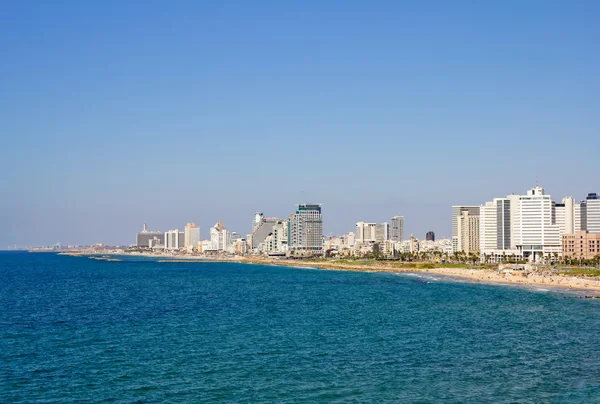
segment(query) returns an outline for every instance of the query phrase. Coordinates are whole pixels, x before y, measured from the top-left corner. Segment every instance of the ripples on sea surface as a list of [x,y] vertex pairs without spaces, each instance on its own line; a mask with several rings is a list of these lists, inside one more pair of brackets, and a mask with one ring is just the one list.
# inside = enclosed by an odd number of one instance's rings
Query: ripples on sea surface
[[577,298],[559,291],[537,292],[521,288],[430,280],[399,275],[315,270],[230,263],[158,263],[148,259],[126,259],[122,262],[108,262],[51,254],[0,252],[0,401],[9,403],[94,401],[147,402],[491,402],[600,402],[600,301]]

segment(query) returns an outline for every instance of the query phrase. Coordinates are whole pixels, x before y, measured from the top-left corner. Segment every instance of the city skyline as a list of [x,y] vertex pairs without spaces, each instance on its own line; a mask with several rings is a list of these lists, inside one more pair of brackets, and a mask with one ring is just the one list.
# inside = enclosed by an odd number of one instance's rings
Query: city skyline
[[[316,201],[326,212],[323,233],[344,234],[360,220],[381,223],[398,214],[406,218],[405,237],[434,231],[439,238],[450,236],[448,205],[474,205],[532,187],[536,177],[551,194],[583,199],[588,192],[599,192],[596,174],[599,124],[600,56],[596,51],[600,29],[595,18],[600,12],[599,2],[490,3],[456,2],[409,3],[383,2],[377,7],[363,3],[251,3],[231,7],[221,4],[108,3],[13,3],[3,6],[4,22],[0,28],[0,43],[6,63],[0,64],[0,93],[2,146],[0,150],[0,184],[4,197],[0,202],[0,246],[52,244],[132,243],[131,236],[145,222],[154,230],[181,229],[192,220],[204,231],[220,219],[231,229],[246,233],[247,220],[256,210],[284,218],[297,201]],[[578,175],[565,180],[564,164],[577,163]]]
[[[97,240],[85,242],[75,241],[50,240],[38,243],[25,244],[11,243],[0,246],[0,250],[17,247],[22,248],[37,246],[49,246],[59,243],[63,245],[90,245],[100,243],[107,245],[119,245],[123,246],[139,244],[131,235],[141,230],[147,230],[150,238],[159,234],[164,238],[164,234],[169,231],[178,230],[183,237],[186,225],[194,225],[194,222],[200,223],[207,222],[198,226],[200,240],[210,239],[209,229],[213,227],[215,221],[228,222],[217,218],[205,218],[201,221],[185,219],[182,223],[174,223],[167,220],[164,227],[154,226],[155,221],[148,220],[140,224],[135,228],[127,229],[128,233],[118,234],[117,238],[126,241],[122,242],[113,242],[105,240]],[[473,207],[478,212],[486,207],[487,202],[480,198],[483,202],[470,205],[465,204],[459,205],[445,206],[442,219],[437,226],[433,226],[434,230],[429,229],[428,225],[422,225],[414,224],[410,226],[412,218],[408,218],[409,228],[428,228],[423,233],[408,230],[404,226],[403,237],[406,241],[412,234],[418,239],[425,240],[428,232],[433,231],[436,239],[453,239],[454,209],[465,207]],[[330,236],[340,236],[356,231],[356,225],[360,220],[354,222],[348,221],[340,232],[327,231],[327,220],[332,212],[327,211],[323,225],[323,236],[326,238]],[[248,217],[244,217],[241,226],[232,225],[227,226],[244,236],[253,232],[252,223],[248,223]],[[402,217],[403,227],[406,215],[399,216],[395,215],[385,217],[380,213],[369,213],[367,217],[383,217],[378,223],[386,223],[390,226],[389,233],[392,240],[392,228],[390,223],[396,217]],[[552,193],[555,202],[560,203],[562,198],[571,198],[577,203],[586,201],[591,192],[586,192],[585,196],[578,198],[571,195],[566,195],[559,197]],[[278,215],[268,214],[268,219],[275,218],[287,220],[289,212]],[[254,210],[250,217],[263,213]],[[492,192],[495,196],[488,199],[502,199]],[[520,195],[519,191],[508,195]],[[199,228],[204,229],[204,233],[200,232]],[[446,228],[445,232],[437,229]],[[453,215],[449,214],[452,207]],[[183,239],[180,244],[184,245]]]

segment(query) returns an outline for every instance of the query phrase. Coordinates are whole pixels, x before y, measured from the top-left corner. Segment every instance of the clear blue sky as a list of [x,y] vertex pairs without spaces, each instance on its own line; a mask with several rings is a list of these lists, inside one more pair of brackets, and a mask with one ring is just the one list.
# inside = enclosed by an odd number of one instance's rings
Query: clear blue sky
[[248,234],[254,210],[285,218],[299,202],[323,203],[325,233],[353,232],[355,221],[383,221],[394,215],[406,216],[406,232],[422,237],[429,229],[441,236],[449,236],[451,204],[480,204],[493,197],[525,192],[538,178],[555,200],[569,194],[581,200],[588,191],[600,191],[599,169],[600,131],[600,1],[585,1],[237,1],[14,1],[2,1],[0,9],[0,246],[55,243],[131,243],[144,221],[153,229],[182,228],[188,220],[200,224],[203,238],[208,236],[208,227],[221,219],[228,229]]

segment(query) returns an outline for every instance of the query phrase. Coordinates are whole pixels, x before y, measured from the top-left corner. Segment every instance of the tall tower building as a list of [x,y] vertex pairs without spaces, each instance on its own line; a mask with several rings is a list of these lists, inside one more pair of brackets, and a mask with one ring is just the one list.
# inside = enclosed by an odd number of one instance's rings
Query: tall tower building
[[494,201],[489,201],[480,207],[480,250],[485,253],[488,253],[496,250],[498,243],[498,227],[497,208]]
[[170,230],[164,233],[164,241],[165,249],[168,250],[178,250],[183,245],[180,245],[180,233],[177,228],[174,230]]
[[453,252],[459,251],[458,242],[458,220],[461,215],[461,212],[466,211],[472,216],[479,216],[480,212],[480,206],[460,206],[456,205],[452,207],[452,242]]
[[358,222],[356,225],[356,242],[361,243],[367,243],[376,241],[376,232],[377,224],[375,223]]
[[187,223],[184,230],[184,244],[185,248],[197,248],[198,244],[200,240],[200,227],[195,225],[195,223]]
[[467,253],[478,252],[480,248],[479,245],[480,219],[479,215],[471,215],[469,211],[463,210],[457,220],[457,231],[458,251],[463,251]]
[[556,223],[555,207],[550,195],[546,195],[543,188],[536,186],[527,192],[527,194],[519,197],[517,230],[519,230],[516,245],[526,259],[536,260],[541,257],[547,255],[561,252],[561,244],[559,231],[559,227]]
[[291,251],[303,251],[312,254],[321,254],[323,248],[322,219],[321,204],[299,204],[294,214],[290,215],[288,222],[288,245]]
[[426,238],[425,236],[426,241],[435,241],[435,233],[432,231],[430,231],[426,233]]
[[586,230],[590,233],[595,234],[600,233],[600,196],[596,193],[589,193],[585,200],[585,204],[582,203],[582,209],[586,212],[582,217],[582,222],[584,218],[586,225],[585,231]]
[[376,225],[375,230],[375,238],[377,242],[380,242],[385,241],[389,239],[389,231],[390,227],[388,223],[384,222],[385,223],[378,224]]
[[391,218],[390,240],[397,242],[404,241],[404,216],[395,216]]

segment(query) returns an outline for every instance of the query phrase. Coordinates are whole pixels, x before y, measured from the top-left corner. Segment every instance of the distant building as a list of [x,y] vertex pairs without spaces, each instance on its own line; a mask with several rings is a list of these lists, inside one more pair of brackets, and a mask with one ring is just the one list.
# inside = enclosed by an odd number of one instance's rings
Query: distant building
[[153,240],[159,240],[159,242],[153,241],[154,244],[164,244],[164,233],[157,231],[148,231],[145,223],[144,222],[142,231],[136,234],[136,247],[151,247],[150,243],[152,239]]
[[561,252],[561,240],[558,226],[555,221],[554,211],[554,203],[549,195],[545,194],[544,189],[538,186],[528,190],[527,195],[519,196],[517,218],[515,230],[515,243],[517,248],[525,258],[535,261],[542,257]]
[[200,241],[200,227],[195,225],[194,223],[189,223],[185,226],[184,237],[184,248],[197,248],[198,244]]
[[229,246],[229,242],[230,236],[227,230],[223,226],[222,222],[220,221],[210,229],[210,243],[211,245],[210,250],[217,251],[223,251]]
[[357,222],[356,225],[356,242],[364,244],[376,242],[381,242],[389,240],[389,234],[390,228],[389,224],[385,222],[380,224],[363,222]]
[[321,205],[317,204],[299,204],[294,214],[290,215],[288,222],[288,245],[290,250],[295,251],[302,251],[311,254],[321,254],[323,249],[322,216]]
[[475,252],[479,252],[479,233],[480,219],[479,215],[471,215],[469,211],[463,210],[457,220],[457,231],[458,235],[457,239],[458,245],[458,251],[463,251],[467,253]]
[[559,234],[571,234],[575,232],[575,205],[573,197],[566,197],[562,199],[562,203],[555,203],[554,210],[555,208],[555,222],[559,228]]
[[480,206],[458,206],[454,205],[456,206],[452,206],[452,236],[453,252],[459,251],[458,238],[458,221],[461,214],[464,211],[468,212],[471,217],[475,216],[479,216],[480,212]]
[[400,242],[404,240],[404,216],[395,216],[391,218],[390,240],[397,242]]
[[263,222],[264,216],[262,212],[256,212],[253,220],[252,227],[252,232],[254,232]]
[[425,236],[426,241],[435,241],[435,233],[432,231],[430,231],[426,233],[426,238]]
[[264,218],[262,213],[257,213],[253,222],[253,231],[250,237],[250,248],[255,249],[259,247],[265,240],[269,235],[273,233],[273,229],[277,222],[279,222],[282,220],[275,218]]
[[357,222],[356,225],[356,229],[355,233],[356,237],[356,242],[364,244],[371,242],[376,242],[376,233],[377,223]]
[[600,234],[583,230],[572,234],[565,234],[562,238],[562,251],[563,257],[568,258],[593,259],[595,257],[600,255]]
[[377,242],[381,242],[389,240],[389,233],[390,227],[388,223],[384,222],[385,223],[378,224],[375,229],[375,238]]
[[596,193],[589,193],[585,200],[581,204],[581,214],[582,230],[586,230],[592,233],[600,233],[600,196]]
[[165,239],[164,245],[166,250],[178,250],[183,247],[184,239],[184,232],[179,232],[178,228],[173,230],[170,230],[164,233],[164,241]]

